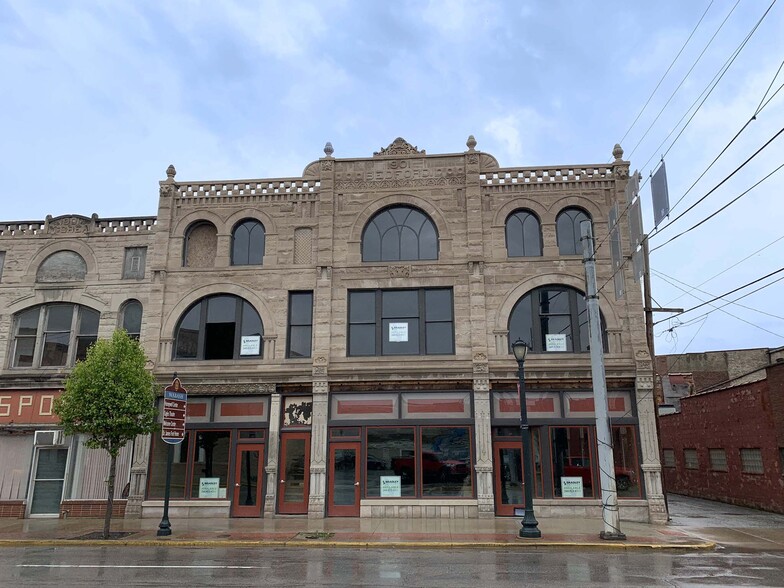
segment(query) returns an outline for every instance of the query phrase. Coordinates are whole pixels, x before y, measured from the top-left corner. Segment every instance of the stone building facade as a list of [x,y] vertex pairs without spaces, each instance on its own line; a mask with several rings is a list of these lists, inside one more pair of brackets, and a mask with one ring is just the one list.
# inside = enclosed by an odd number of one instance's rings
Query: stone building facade
[[[0,451],[20,456],[0,467],[0,508],[18,516],[89,512],[100,495],[101,458],[81,449],[80,441],[43,434],[57,428],[50,411],[27,407],[58,393],[68,369],[94,339],[121,326],[138,335],[162,388],[176,373],[189,392],[187,436],[174,452],[171,516],[241,516],[484,517],[516,515],[523,505],[516,366],[509,344],[520,337],[532,346],[526,362],[526,402],[532,427],[536,509],[541,515],[601,516],[579,222],[590,219],[596,239],[598,285],[614,281],[607,228],[611,208],[623,210],[630,165],[617,145],[612,164],[503,168],[470,137],[464,152],[430,155],[399,138],[370,157],[334,159],[332,145],[297,178],[181,182],[172,165],[160,185],[157,217],[130,219],[70,216],[41,221],[0,223],[0,358],[0,408]],[[629,267],[620,271],[626,295],[599,292],[621,516],[632,521],[665,521],[654,414],[652,367],[645,340],[641,295]],[[161,517],[166,448],[156,435],[138,438],[122,465],[127,485],[117,491],[126,516]],[[628,233],[621,231],[621,252],[629,255]]]

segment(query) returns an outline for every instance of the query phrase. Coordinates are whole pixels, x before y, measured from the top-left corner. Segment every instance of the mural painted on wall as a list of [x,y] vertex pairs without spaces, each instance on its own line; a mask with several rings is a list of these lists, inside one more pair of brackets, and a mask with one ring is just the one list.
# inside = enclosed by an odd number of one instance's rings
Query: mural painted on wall
[[311,426],[312,410],[313,403],[311,397],[291,397],[284,400],[284,418],[283,425],[287,427],[290,426]]

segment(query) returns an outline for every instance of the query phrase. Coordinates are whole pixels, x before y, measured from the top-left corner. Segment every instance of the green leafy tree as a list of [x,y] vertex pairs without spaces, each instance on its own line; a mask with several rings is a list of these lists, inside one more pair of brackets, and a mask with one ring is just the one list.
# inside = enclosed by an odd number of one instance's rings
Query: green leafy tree
[[116,459],[121,449],[138,435],[153,432],[157,429],[156,419],[154,377],[145,367],[146,357],[138,342],[130,337],[125,330],[117,329],[111,339],[100,339],[89,349],[85,360],[78,362],[65,382],[65,391],[55,403],[54,410],[60,419],[66,435],[82,434],[88,436],[85,442],[86,447],[105,449],[110,455],[107,505],[102,538],[108,539],[113,505],[116,473]]

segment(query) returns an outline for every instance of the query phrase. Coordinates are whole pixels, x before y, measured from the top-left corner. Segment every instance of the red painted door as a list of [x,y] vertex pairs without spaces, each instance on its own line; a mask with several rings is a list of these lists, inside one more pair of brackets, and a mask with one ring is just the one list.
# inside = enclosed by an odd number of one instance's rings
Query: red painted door
[[263,466],[264,448],[263,444],[239,444],[236,449],[235,470],[234,479],[235,483],[232,504],[232,517],[259,517],[261,513],[262,499]]
[[291,432],[289,433],[281,433],[281,443],[278,494],[278,512],[284,514],[307,514],[308,510],[309,488],[310,438],[310,432]]
[[360,515],[360,497],[361,493],[360,480],[360,443],[356,442],[350,443],[331,443],[329,454],[329,475],[328,512],[329,516],[338,516],[355,517]]

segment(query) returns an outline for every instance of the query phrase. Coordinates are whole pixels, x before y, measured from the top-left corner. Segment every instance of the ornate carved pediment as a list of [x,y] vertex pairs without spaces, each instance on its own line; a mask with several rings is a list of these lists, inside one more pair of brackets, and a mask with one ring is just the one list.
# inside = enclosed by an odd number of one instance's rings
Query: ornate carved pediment
[[52,234],[87,234],[94,220],[90,218],[79,215],[64,215],[54,218],[47,215],[46,222],[46,232]]
[[373,153],[374,157],[396,155],[425,155],[426,153],[424,149],[420,150],[415,146],[413,146],[402,138],[398,136],[387,148],[383,148],[379,151]]

